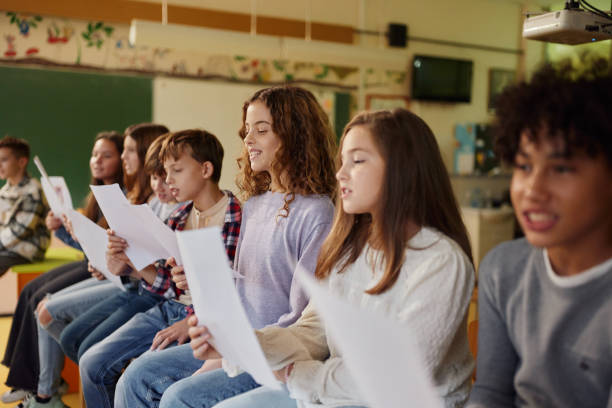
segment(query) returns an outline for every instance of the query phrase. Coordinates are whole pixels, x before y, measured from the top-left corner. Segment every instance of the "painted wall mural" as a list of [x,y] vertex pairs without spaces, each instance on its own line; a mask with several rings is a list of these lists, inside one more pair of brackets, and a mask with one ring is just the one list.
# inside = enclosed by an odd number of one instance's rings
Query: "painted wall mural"
[[[87,21],[0,11],[0,36],[4,41],[0,43],[0,63],[19,64],[101,70],[171,76],[207,80],[216,79],[268,85],[290,82],[327,86],[350,92],[359,89],[359,69],[352,66],[335,66],[311,62],[263,59],[237,55],[213,55],[176,50],[131,46],[128,40],[129,26],[125,24],[111,24],[99,21]],[[367,69],[363,86],[396,94],[408,90],[406,72]]]

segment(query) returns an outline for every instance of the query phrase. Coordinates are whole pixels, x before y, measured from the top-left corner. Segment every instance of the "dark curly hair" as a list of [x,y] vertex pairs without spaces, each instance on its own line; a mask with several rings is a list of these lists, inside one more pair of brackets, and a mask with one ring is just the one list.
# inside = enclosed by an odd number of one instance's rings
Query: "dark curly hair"
[[561,138],[565,147],[565,154],[568,158],[578,152],[583,152],[592,158],[602,153],[609,165],[612,166],[612,114],[610,110],[612,93],[612,66],[608,60],[583,54],[580,65],[574,66],[569,59],[556,64],[545,64],[533,76],[530,82],[522,82],[506,89],[499,98],[494,126],[495,138],[494,150],[502,160],[509,164],[513,163],[519,147],[521,134],[526,131],[529,138],[537,143],[540,137]]
[[[306,195],[315,194],[333,196],[336,185],[334,166],[334,158],[336,150],[335,138],[327,116],[311,92],[302,88],[293,86],[277,86],[257,91],[243,106],[243,123],[238,135],[244,140],[246,136],[245,122],[248,106],[257,101],[262,101],[270,111],[272,118],[272,129],[281,141],[281,145],[277,151],[271,167],[275,174],[287,173],[286,180],[279,180],[282,188],[288,192],[285,197],[285,204],[279,216],[287,216],[289,212],[289,205],[294,199],[296,194]],[[237,160],[240,171],[236,181],[245,201],[252,196],[261,194],[269,190],[272,176],[266,172],[254,173],[251,168],[247,149],[243,146],[242,154]],[[288,185],[282,185],[287,180]]]

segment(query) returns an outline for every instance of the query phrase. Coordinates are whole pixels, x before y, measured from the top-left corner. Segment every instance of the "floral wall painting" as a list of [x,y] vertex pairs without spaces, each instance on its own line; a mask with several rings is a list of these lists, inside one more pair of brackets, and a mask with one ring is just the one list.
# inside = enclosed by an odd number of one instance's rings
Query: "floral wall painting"
[[20,34],[27,37],[29,35],[30,27],[37,28],[37,23],[42,22],[42,17],[37,15],[33,16],[28,16],[13,12],[7,12],[6,14],[10,19],[10,24],[14,24],[18,26]]
[[494,110],[496,106],[497,99],[499,96],[507,86],[513,84],[515,81],[516,75],[516,71],[512,70],[501,69],[491,68],[489,71],[489,83],[488,106],[488,110]]
[[221,80],[251,84],[272,85],[289,83],[319,86],[331,89],[335,92],[355,92],[361,84],[371,93],[402,94],[407,89],[405,72],[376,69],[368,69],[365,80],[361,75],[358,66],[331,65],[309,61],[256,58],[228,53],[221,55],[175,49],[132,46],[129,42],[129,24],[109,24],[103,21],[87,21],[67,18],[29,15],[7,11],[0,11],[0,63],[96,70],[152,75],[160,75],[201,80]]

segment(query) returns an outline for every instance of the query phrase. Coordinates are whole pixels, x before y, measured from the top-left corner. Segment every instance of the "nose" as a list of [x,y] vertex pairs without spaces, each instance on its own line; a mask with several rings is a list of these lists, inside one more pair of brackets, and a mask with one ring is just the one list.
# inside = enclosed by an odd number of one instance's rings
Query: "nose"
[[121,154],[120,157],[122,161],[125,161],[126,153],[125,149]]
[[167,174],[164,181],[165,181],[165,182],[168,186],[171,182],[170,174]]
[[540,200],[546,197],[547,192],[546,188],[547,184],[545,175],[543,171],[537,170],[533,170],[529,176],[526,182],[525,196],[532,200]]
[[253,128],[246,130],[244,141],[245,145],[247,145],[247,146],[253,143]]
[[338,181],[345,180],[346,180],[347,176],[346,175],[345,166],[343,165],[342,164],[336,173],[336,178]]

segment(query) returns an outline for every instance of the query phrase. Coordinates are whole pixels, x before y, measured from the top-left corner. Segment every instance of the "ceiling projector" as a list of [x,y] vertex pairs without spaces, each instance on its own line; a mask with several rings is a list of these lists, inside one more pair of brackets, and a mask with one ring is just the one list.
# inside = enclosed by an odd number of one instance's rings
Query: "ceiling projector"
[[605,40],[612,39],[612,20],[586,10],[575,8],[539,14],[527,14],[523,27],[523,37],[530,39],[548,42],[574,45]]

